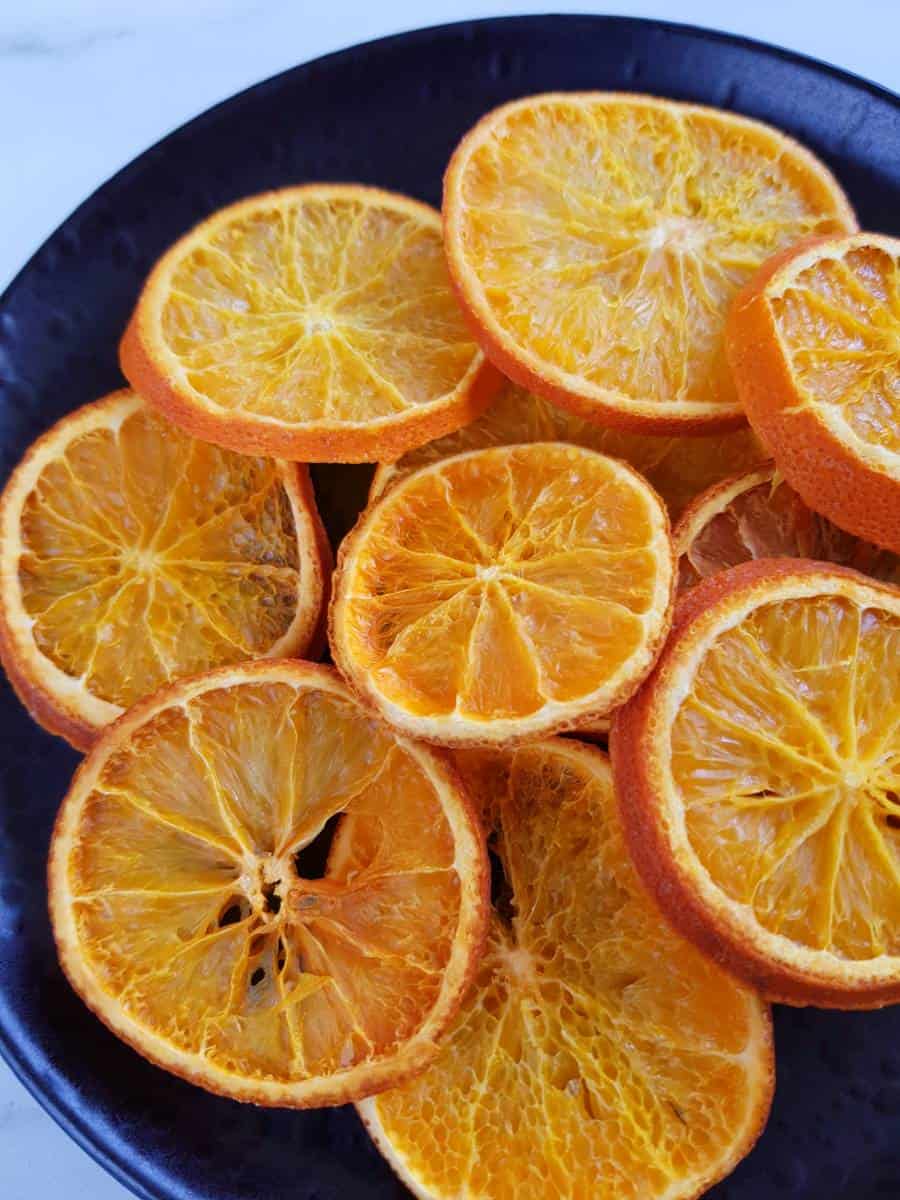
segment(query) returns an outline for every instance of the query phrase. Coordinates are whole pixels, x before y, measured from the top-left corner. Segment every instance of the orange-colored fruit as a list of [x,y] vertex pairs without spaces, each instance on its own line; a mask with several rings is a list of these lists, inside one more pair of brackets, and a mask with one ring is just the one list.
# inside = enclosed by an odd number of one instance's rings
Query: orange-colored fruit
[[772,1000],[842,1008],[869,1008],[900,1001],[900,609],[900,590],[868,580],[853,571],[808,560],[750,561],[701,581],[680,600],[672,633],[656,668],[640,692],[616,714],[611,732],[614,773],[632,854],[645,880],[672,922],[718,961],[758,984]]
[[723,330],[731,297],[767,257],[807,234],[845,233],[858,227],[847,199],[828,169],[806,149],[773,128],[724,111],[633,94],[557,93],[519,99],[488,114],[463,138],[448,167],[444,191],[445,240],[452,279],[483,348],[505,375],[586,419],[657,434],[738,427],[745,419],[724,357]]
[[785,478],[809,506],[850,532],[900,554],[900,240],[863,232],[852,237],[815,239],[767,261],[734,302],[728,322],[728,352],[742,404]]
[[507,381],[486,411],[479,418],[459,430],[406,453],[398,461],[379,465],[373,478],[369,499],[374,499],[399,478],[422,466],[461,452],[490,446],[543,441],[562,441],[584,446],[625,460],[645,476],[661,496],[673,522],[697,494],[718,481],[764,460],[766,454],[753,432],[747,427],[720,434],[668,437],[631,433],[583,420]]
[[487,948],[476,982],[445,1040],[440,1059],[417,1080],[357,1105],[364,1121],[388,1161],[415,1195],[430,1200],[558,1200],[559,1196],[606,1200],[684,1200],[698,1195],[731,1170],[753,1145],[765,1122],[774,1086],[770,1015],[757,994],[708,960],[666,925],[641,883],[626,851],[607,759],[602,753],[560,738],[509,751],[469,751],[454,756],[473,794],[480,798],[506,883],[493,910]]
[[101,729],[135,701],[178,677],[251,657],[316,654],[323,640],[322,616],[332,560],[305,467],[235,454],[193,439],[160,418],[132,391],[119,391],[67,415],[33,444],[6,485],[0,503],[0,657],[16,690],[37,721],[85,750]]
[[696,498],[684,513],[672,533],[679,570],[679,588],[683,590],[721,570],[752,559],[789,557],[813,559],[846,565],[885,582],[900,586],[900,557],[841,530],[825,517],[813,512],[779,474],[772,462],[713,486]]
[[631,694],[652,665],[668,630],[674,572],[667,516],[651,487],[630,466],[588,449],[554,442],[477,450],[437,462],[403,478],[364,513],[341,547],[329,622],[333,659],[362,699],[407,734],[450,745],[506,744],[591,722]]
[[175,244],[157,263],[143,290],[121,347],[122,368],[131,382],[164,413],[194,435],[239,451],[312,461],[369,461],[395,457],[414,445],[445,434],[479,414],[499,384],[499,375],[486,363],[466,327],[447,278],[439,213],[416,201],[373,188],[320,183],[255,196],[218,211]]
[[[299,1107],[344,1103],[404,1080],[425,1067],[437,1053],[436,1040],[458,1009],[480,957],[488,907],[488,865],[477,820],[454,769],[437,753],[402,739],[364,714],[331,669],[285,659],[226,668],[174,684],[139,703],[106,731],[78,772],[56,820],[49,863],[50,910],[61,963],[77,993],[116,1034],[154,1063],[212,1091],[253,1103]],[[305,856],[327,823],[340,813],[342,860],[311,871]]]

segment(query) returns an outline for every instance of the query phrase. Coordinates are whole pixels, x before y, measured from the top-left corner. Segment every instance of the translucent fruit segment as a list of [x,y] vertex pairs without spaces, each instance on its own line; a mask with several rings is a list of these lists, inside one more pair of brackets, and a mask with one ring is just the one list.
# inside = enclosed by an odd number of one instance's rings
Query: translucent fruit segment
[[687,836],[717,885],[733,900],[750,906],[760,925],[805,947],[828,951],[853,963],[900,952],[900,704],[900,680],[896,668],[900,646],[900,618],[837,596],[778,601],[757,609],[738,626],[720,634],[703,659],[672,727],[672,772],[686,809]]
[[[225,686],[158,713],[108,759],[83,807],[68,873],[80,944],[91,969],[129,1015],[173,1045],[245,1078],[293,1082],[377,1061],[414,1036],[438,1000],[457,931],[461,901],[455,837],[444,804],[421,760],[401,748],[348,699],[286,681]],[[342,814],[339,838],[322,877],[304,877],[304,852],[331,819]]]
[[70,441],[62,455],[49,461],[24,504],[21,521],[22,549],[18,571],[24,608],[33,621],[32,633],[39,650],[66,674],[82,681],[92,695],[124,707],[176,677],[266,653],[286,635],[296,615],[301,584],[295,520],[279,467],[271,461],[238,455],[191,439],[138,404],[136,398],[121,424],[88,432]]
[[546,741],[514,752],[459,752],[455,758],[472,793],[481,797],[493,852],[503,876],[480,974],[434,1068],[413,1083],[386,1093],[362,1106],[363,1116],[374,1119],[384,1147],[427,1195],[443,1200],[463,1195],[489,1200],[570,1196],[636,1200],[694,1195],[698,1179],[713,1180],[732,1154],[741,1154],[768,1098],[767,1022],[756,996],[670,932],[642,888],[626,851],[605,760],[598,754]]

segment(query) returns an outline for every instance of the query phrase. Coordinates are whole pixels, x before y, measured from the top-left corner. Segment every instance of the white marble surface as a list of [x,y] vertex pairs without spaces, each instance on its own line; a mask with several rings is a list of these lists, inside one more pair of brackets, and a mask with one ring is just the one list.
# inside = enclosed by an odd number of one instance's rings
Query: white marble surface
[[[342,46],[420,25],[473,17],[549,10],[596,11],[603,5],[545,0],[495,0],[491,3],[439,0],[257,0],[109,0],[0,0],[0,290],[63,218],[104,179],[165,133],[219,100],[282,69]],[[900,4],[895,0],[853,0],[851,20],[846,3],[827,0],[757,0],[751,5],[725,5],[719,0],[642,3],[614,0],[607,10],[719,27],[786,46],[835,63],[900,91]],[[5,1200],[124,1200],[128,1193],[102,1171],[59,1130],[0,1063],[0,1199]]]

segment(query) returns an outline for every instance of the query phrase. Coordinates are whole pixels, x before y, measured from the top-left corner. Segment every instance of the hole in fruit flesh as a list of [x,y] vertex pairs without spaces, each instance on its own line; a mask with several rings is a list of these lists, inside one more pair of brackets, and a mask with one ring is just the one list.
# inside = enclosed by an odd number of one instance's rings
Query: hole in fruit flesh
[[294,867],[299,878],[310,880],[319,879],[324,876],[330,851],[337,825],[342,814],[339,813],[331,817],[312,840],[294,854]]
[[493,845],[489,843],[488,847],[491,872],[491,903],[497,915],[507,926],[511,925],[516,915],[516,909],[513,891],[505,872],[501,858]]

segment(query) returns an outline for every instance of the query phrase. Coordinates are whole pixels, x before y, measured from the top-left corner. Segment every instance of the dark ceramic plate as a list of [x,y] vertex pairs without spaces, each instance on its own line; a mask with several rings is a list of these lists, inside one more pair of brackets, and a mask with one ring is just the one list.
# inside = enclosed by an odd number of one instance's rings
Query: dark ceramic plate
[[[349,180],[379,184],[439,204],[442,170],[457,139],[485,111],[516,96],[551,89],[635,89],[732,108],[771,122],[806,142],[834,168],[867,227],[900,234],[900,100],[864,81],[783,51],[705,31],[626,19],[556,16],[486,21],[421,31],[358,47],[289,71],[222,104],[168,137],[98,190],[37,252],[0,301],[0,463],[4,477],[30,441],[63,413],[121,384],[115,353],[118,339],[149,265],[173,240],[210,211],[248,193],[304,180]],[[145,1200],[385,1200],[406,1194],[367,1141],[352,1109],[301,1113],[256,1110],[208,1095],[152,1067],[108,1033],[71,992],[57,967],[45,905],[44,870],[51,823],[78,756],[32,724],[5,683],[0,683],[3,741],[0,759],[0,1048],[12,1068],[47,1110],[88,1152]],[[900,1197],[900,1008],[862,1016],[781,1009],[777,1014],[778,1089],[770,1125],[754,1154],[713,1194],[717,1200],[873,1200]],[[336,541],[354,514],[365,487],[366,468],[331,467],[315,472],[320,501]]]

